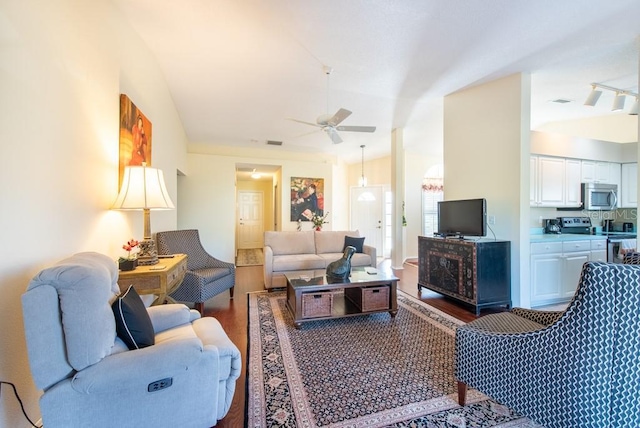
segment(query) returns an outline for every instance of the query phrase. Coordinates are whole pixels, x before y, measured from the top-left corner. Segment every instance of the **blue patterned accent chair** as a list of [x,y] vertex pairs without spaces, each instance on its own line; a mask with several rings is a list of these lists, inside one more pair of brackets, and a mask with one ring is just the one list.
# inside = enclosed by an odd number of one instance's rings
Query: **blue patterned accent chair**
[[640,252],[629,252],[624,255],[623,262],[623,264],[625,264],[640,265]]
[[458,382],[458,398],[461,405],[465,404],[467,386],[474,388],[547,428],[590,427],[640,427],[640,266],[588,262],[584,264],[576,294],[564,312],[546,312],[517,308],[509,312],[486,315],[456,330],[455,376]]
[[228,289],[230,293],[230,298],[233,299],[233,292],[235,284],[235,264],[219,260],[207,253],[201,243],[198,230],[197,229],[156,232],[156,236],[158,252],[159,255],[177,254],[187,254],[187,270],[183,283],[169,296],[177,301],[188,302],[194,302],[196,308],[202,315],[204,308],[204,302]]

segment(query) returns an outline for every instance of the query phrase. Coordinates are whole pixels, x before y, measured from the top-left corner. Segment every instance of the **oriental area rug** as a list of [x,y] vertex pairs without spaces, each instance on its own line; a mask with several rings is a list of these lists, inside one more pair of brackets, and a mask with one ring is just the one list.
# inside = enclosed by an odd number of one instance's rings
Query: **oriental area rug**
[[305,322],[299,330],[294,328],[291,316],[285,305],[285,292],[261,292],[249,294],[249,345],[247,375],[247,426],[251,428],[266,427],[330,427],[334,428],[359,427],[453,427],[460,428],[483,427],[538,427],[531,422],[474,390],[467,392],[467,407],[457,405],[456,383],[453,376],[455,329],[461,322],[398,290],[398,313],[394,319],[387,312],[329,320]]

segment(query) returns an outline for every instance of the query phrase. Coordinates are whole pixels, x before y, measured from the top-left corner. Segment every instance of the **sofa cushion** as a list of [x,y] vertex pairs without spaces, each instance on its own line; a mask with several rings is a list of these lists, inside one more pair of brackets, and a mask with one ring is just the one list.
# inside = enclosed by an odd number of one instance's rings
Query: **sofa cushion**
[[265,234],[265,246],[271,247],[274,255],[312,254],[315,254],[314,231],[306,231],[302,232],[292,231],[281,232],[267,231]]
[[359,237],[345,236],[344,243],[343,252],[347,246],[351,246],[355,248],[356,249],[356,253],[363,253],[363,248],[365,237]]
[[345,240],[345,236],[359,237],[359,231],[322,231],[320,232],[315,232],[315,250],[316,254],[343,252]]
[[126,292],[118,297],[112,304],[116,325],[116,330],[118,337],[126,343],[129,349],[140,349],[154,344],[154,330],[148,313],[145,306],[133,285],[130,285]]
[[305,270],[322,269],[326,267],[325,261],[320,257],[314,254],[298,254],[294,255],[289,255],[273,256],[273,272],[281,272],[301,270]]
[[[354,253],[351,259],[351,266],[354,267],[369,266],[373,266],[371,262],[371,258],[368,254],[364,253]],[[326,253],[318,255],[325,261],[325,267],[330,263],[339,259],[343,256],[343,253]]]

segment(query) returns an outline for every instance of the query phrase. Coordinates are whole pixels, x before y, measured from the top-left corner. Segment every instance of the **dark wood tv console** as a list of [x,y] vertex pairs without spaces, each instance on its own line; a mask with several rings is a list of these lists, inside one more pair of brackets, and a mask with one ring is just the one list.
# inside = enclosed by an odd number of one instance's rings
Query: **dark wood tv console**
[[511,307],[510,241],[482,239],[476,240],[467,240],[455,238],[425,237],[419,236],[419,261],[418,290],[424,287],[454,299],[473,308],[478,316],[482,308],[498,306]]

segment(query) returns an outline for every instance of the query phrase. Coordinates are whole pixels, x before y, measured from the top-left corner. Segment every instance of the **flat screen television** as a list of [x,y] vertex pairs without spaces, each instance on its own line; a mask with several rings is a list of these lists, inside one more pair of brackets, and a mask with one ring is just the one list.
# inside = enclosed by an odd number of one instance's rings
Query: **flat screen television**
[[441,236],[457,236],[461,237],[468,236],[479,236],[481,237],[486,235],[486,200],[483,198],[479,199],[442,201],[438,202],[438,229],[437,234]]

